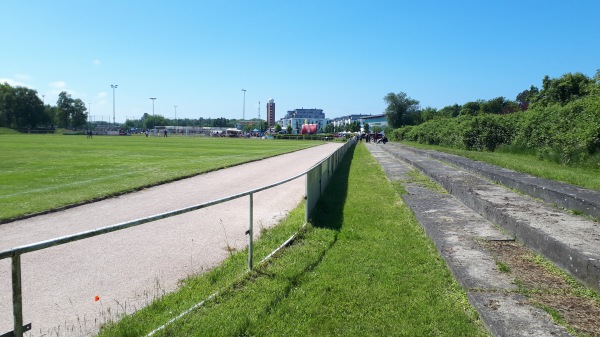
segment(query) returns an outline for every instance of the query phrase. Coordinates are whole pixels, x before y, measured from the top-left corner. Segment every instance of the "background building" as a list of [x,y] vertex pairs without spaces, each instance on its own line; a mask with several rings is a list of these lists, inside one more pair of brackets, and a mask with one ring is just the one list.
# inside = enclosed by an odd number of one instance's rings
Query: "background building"
[[339,128],[344,129],[346,125],[350,125],[354,122],[360,122],[361,128],[363,124],[362,122],[362,118],[370,116],[371,115],[358,114],[354,114],[352,115],[343,116],[331,119],[330,121],[333,125],[335,127]]
[[365,116],[360,118],[361,126],[364,130],[364,125],[366,122],[369,126],[369,130],[372,131],[374,126],[378,126],[384,129],[388,126],[388,122],[387,117],[385,114],[379,114],[381,115]]
[[279,123],[284,131],[286,130],[288,126],[291,126],[293,134],[298,134],[300,131],[302,126],[305,122],[308,124],[317,124],[318,128],[318,132],[322,132],[323,128],[328,122],[322,109],[306,109],[302,108],[300,109],[296,109],[291,111],[287,111],[286,116],[279,120]]
[[269,98],[267,105],[267,125],[269,129],[274,127],[275,125],[275,104],[273,99]]

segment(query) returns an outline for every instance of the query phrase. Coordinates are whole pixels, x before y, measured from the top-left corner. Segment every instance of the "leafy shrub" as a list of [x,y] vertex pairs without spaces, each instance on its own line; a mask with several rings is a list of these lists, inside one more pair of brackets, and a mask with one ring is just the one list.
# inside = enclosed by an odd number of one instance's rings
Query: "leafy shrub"
[[477,116],[465,123],[464,130],[463,142],[466,149],[481,151],[483,150],[494,151],[499,145],[510,144],[513,138],[513,130],[511,120],[507,115],[497,115],[487,114]]
[[556,104],[543,108],[536,108],[523,113],[523,118],[519,121],[518,132],[514,143],[525,147],[537,149],[538,157],[570,165],[580,165],[587,161],[590,156],[600,153],[600,96],[589,96],[582,99],[576,100],[564,105]]

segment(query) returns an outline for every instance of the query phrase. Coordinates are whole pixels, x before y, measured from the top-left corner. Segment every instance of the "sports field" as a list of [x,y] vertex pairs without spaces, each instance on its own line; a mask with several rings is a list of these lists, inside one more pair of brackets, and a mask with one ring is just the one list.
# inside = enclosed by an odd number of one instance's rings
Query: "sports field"
[[23,216],[119,194],[213,170],[224,168],[321,144],[316,141],[292,141],[230,138],[193,137],[95,136],[91,139],[81,136],[6,134],[0,134],[0,218],[0,222]]

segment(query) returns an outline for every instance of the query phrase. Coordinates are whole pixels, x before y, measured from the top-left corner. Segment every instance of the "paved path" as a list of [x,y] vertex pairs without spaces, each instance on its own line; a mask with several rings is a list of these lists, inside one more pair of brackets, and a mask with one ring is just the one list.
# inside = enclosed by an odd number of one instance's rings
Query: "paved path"
[[[178,281],[189,275],[207,270],[217,265],[228,256],[227,246],[243,250],[247,239],[245,235],[248,225],[248,197],[200,210],[117,232],[22,255],[22,270],[24,310],[24,323],[33,323],[32,336],[80,336],[95,333],[101,324],[124,312],[131,312],[148,304],[157,296],[175,289]],[[305,171],[342,145],[337,143],[330,143],[321,146],[209,173],[118,197],[58,212],[0,225],[0,250],[127,221],[221,198],[280,181]],[[254,227],[257,235],[261,228],[272,226],[300,203],[305,191],[305,178],[300,178],[276,188],[254,194]],[[0,260],[0,335],[12,330],[12,308],[10,276],[10,259]],[[95,296],[100,296],[100,300],[95,302]]]

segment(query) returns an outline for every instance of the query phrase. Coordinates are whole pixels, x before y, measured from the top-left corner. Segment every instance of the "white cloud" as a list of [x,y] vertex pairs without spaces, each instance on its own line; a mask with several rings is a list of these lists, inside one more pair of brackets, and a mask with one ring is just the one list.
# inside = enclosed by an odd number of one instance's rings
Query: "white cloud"
[[66,82],[62,81],[55,81],[57,82],[53,82],[49,83],[50,87],[54,89],[62,89],[66,87]]
[[16,74],[15,77],[17,80],[23,81],[27,81],[31,78],[30,77],[29,75],[21,74]]
[[78,98],[85,99],[85,97],[81,97],[83,94],[74,90],[67,88],[67,85],[65,81],[57,81],[53,82],[49,83],[50,90],[46,93],[51,95],[58,96],[62,91],[66,92],[70,95],[75,98]]
[[17,86],[30,88],[33,89],[32,86],[17,80],[9,78],[0,78],[0,82],[1,84],[8,83],[10,86],[15,87]]

